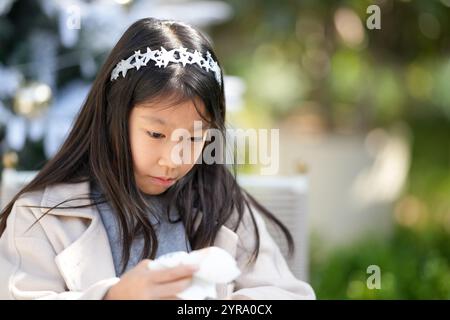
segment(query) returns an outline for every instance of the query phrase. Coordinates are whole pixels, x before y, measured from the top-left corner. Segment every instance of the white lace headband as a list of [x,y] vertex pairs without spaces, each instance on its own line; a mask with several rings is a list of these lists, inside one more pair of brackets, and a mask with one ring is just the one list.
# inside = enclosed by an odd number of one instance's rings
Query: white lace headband
[[121,73],[124,78],[125,78],[127,71],[136,68],[138,71],[142,66],[146,66],[149,61],[151,60],[155,61],[155,66],[165,68],[169,62],[177,63],[181,63],[183,67],[187,64],[196,64],[208,72],[210,71],[214,72],[217,81],[221,86],[221,72],[217,62],[213,60],[210,51],[206,52],[206,59],[196,50],[192,53],[188,52],[187,48],[181,47],[168,51],[161,46],[161,50],[152,50],[147,46],[147,51],[143,54],[139,50],[125,60],[121,60],[112,71],[111,76],[111,81],[117,79]]

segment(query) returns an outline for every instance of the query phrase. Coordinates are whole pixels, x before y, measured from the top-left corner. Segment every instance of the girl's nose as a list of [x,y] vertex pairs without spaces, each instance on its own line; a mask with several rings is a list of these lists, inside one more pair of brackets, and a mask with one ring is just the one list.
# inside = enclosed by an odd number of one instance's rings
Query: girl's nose
[[159,159],[158,164],[161,166],[167,167],[171,169],[174,169],[180,166],[183,163],[179,160],[182,156],[182,150],[178,151],[176,143],[168,143]]
[[179,164],[178,164],[174,161],[171,159],[170,155],[166,156],[163,156],[159,158],[158,164],[161,166],[166,167],[171,169],[175,169],[181,165]]

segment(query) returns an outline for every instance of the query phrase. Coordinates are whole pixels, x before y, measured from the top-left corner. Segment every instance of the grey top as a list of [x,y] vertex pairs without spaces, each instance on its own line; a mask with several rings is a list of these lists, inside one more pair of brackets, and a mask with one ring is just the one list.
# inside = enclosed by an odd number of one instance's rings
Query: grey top
[[[157,235],[158,243],[156,258],[167,253],[178,251],[191,252],[190,244],[185,232],[184,225],[180,219],[178,222],[179,214],[176,210],[172,209],[170,213],[170,222],[166,213],[163,209],[165,201],[164,196],[158,195],[155,196],[143,194],[145,200],[148,206],[147,216],[153,227]],[[122,241],[117,218],[108,202],[105,202],[97,205],[97,207],[108,236],[115,268],[116,276],[121,276]],[[135,266],[139,261],[144,245],[144,239],[142,234],[134,238],[130,250],[130,257],[125,272]],[[92,193],[98,196],[100,194],[100,190],[96,185],[92,185]]]

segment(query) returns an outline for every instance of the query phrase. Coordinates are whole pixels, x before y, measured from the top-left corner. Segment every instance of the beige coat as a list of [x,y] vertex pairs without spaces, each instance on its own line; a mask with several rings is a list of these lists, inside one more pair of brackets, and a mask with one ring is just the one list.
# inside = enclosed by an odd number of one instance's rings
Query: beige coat
[[[39,207],[51,207],[67,199],[85,195],[89,192],[89,182],[73,184],[62,184],[48,187],[44,190],[25,194],[16,202],[7,221],[7,227],[0,239],[0,299],[102,299],[109,288],[120,280],[116,277],[108,238],[99,214],[95,206],[73,209],[54,209],[26,232],[27,228],[41,216],[45,209]],[[222,226],[213,244],[224,249],[236,258],[242,273],[233,283],[217,286],[218,298],[223,299],[232,295],[244,295],[254,299],[314,299],[315,295],[310,285],[295,278],[289,269],[279,249],[269,234],[260,215],[254,210],[260,232],[260,253],[255,263],[246,267],[246,262],[253,249],[254,239],[247,211],[243,224],[234,232],[226,226]],[[67,206],[85,204],[87,200],[70,201]],[[26,206],[39,206],[34,208]]]

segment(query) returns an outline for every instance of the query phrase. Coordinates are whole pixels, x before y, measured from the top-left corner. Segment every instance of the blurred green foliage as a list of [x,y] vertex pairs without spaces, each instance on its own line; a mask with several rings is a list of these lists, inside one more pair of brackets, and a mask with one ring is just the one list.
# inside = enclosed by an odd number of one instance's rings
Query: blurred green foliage
[[[320,115],[329,131],[351,131],[363,133],[375,127],[387,127],[399,121],[408,125],[413,137],[411,166],[404,194],[395,205],[392,213],[397,223],[391,238],[380,241],[377,237],[368,235],[353,245],[324,254],[319,239],[313,239],[311,251],[311,281],[319,298],[337,299],[450,298],[450,41],[450,0],[377,1],[361,0],[322,1],[230,0],[237,14],[231,21],[212,30],[217,50],[227,73],[241,76],[248,85],[245,108],[233,117],[243,123],[274,123],[296,111],[302,110]],[[369,290],[366,285],[367,267],[374,264],[381,266],[382,290]],[[366,29],[367,7],[373,4],[379,5],[381,12],[381,30]],[[404,215],[415,215],[417,219],[402,221]]]
[[[449,170],[450,160],[450,127],[446,119],[429,116],[408,120],[415,132],[412,154],[412,163],[405,195],[398,202],[395,209],[397,216],[402,209],[405,198],[412,199],[404,209],[407,214],[415,213],[419,218],[405,226],[398,218],[392,237],[381,242],[378,237],[369,235],[352,245],[338,249],[330,253],[324,253],[319,239],[313,238],[311,250],[311,281],[318,297],[322,299],[450,299],[450,174]],[[369,275],[366,271],[369,265],[378,265],[381,270],[381,290],[367,288],[366,282]]]
[[[336,250],[324,260],[316,256],[317,250],[313,250],[312,263],[311,267],[313,271],[311,282],[319,299],[450,299],[450,248],[449,244],[450,239],[449,232],[436,225],[432,228],[417,232],[408,228],[398,227],[391,238],[385,241],[367,239],[347,248]],[[371,273],[366,272],[369,265],[376,265],[380,267],[381,273],[381,289],[369,289],[366,282]]]
[[[248,85],[246,107],[259,112],[267,112],[274,118],[288,116],[291,111],[301,109],[307,101],[315,101],[329,128],[338,130],[345,126],[358,130],[366,130],[379,125],[386,125],[406,117],[412,112],[426,108],[426,112],[450,118],[450,92],[447,88],[450,81],[450,2],[446,0],[426,1],[372,1],[366,0],[328,1],[247,1],[229,0],[235,10],[235,17],[225,24],[215,27],[212,31],[216,46],[227,73],[243,77]],[[370,30],[366,28],[366,19],[371,15],[366,12],[367,6],[378,3],[381,13],[381,29]]]

